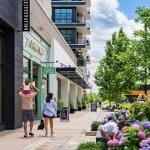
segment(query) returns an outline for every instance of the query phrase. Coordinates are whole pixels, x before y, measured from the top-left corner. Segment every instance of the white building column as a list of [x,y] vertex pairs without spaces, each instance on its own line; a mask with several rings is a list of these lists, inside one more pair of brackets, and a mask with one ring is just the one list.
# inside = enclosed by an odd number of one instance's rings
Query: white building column
[[75,84],[71,84],[70,91],[70,96],[74,106],[74,109],[77,109],[77,85]]
[[83,91],[82,87],[79,87],[78,85],[78,99],[81,103],[82,102],[83,92]]
[[58,91],[57,93],[58,89],[57,76],[56,74],[50,74],[50,81],[48,82],[50,82],[49,86],[50,84],[49,91],[49,92],[53,93],[56,98],[58,98]]
[[67,107],[69,107],[69,97],[70,85],[70,81],[67,79],[62,79],[61,82],[61,99],[64,100],[64,105]]

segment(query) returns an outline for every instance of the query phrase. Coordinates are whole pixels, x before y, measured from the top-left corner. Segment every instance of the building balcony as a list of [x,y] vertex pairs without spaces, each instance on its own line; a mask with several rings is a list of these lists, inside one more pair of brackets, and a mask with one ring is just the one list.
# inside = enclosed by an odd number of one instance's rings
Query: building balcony
[[86,65],[86,60],[82,58],[78,58],[77,61],[77,66],[81,67],[85,67]]
[[91,27],[90,29],[90,24],[88,23],[86,23],[86,34],[91,34],[91,29],[90,31]]
[[89,64],[91,63],[91,60],[89,55],[87,55],[86,58],[86,63]]
[[53,19],[53,20],[58,27],[59,28],[63,28],[67,27],[65,28],[72,27],[79,27],[77,26],[81,27],[79,26],[84,27],[89,26],[87,25],[88,23],[87,24],[86,20],[84,16],[78,16],[76,20],[74,20],[71,18],[68,19],[67,16],[63,18],[58,18],[60,17]]
[[90,40],[87,38],[77,38],[76,41],[76,43],[73,43],[69,44],[72,49],[89,49],[90,47]]
[[85,16],[86,16],[86,19],[91,19],[91,14],[90,7],[87,7],[87,11],[85,12],[87,12]]
[[52,5],[55,6],[68,6],[66,5],[71,6],[84,5],[90,6],[91,5],[91,1],[89,0],[52,0]]
[[90,77],[90,72],[88,70],[86,73],[86,78],[89,79]]
[[65,29],[72,28],[76,29],[77,32],[81,34],[88,35],[92,34],[91,33],[91,31],[90,24],[86,22],[78,21],[76,22],[55,22],[55,23],[58,28],[58,29],[62,30],[60,29]]

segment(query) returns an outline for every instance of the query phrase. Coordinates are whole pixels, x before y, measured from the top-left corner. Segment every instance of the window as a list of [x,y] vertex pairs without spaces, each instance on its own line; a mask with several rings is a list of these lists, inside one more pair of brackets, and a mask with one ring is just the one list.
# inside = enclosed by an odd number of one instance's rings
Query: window
[[76,38],[75,34],[75,30],[71,29],[60,29],[60,31],[64,38],[68,44],[75,44],[75,36]]
[[54,22],[57,23],[69,23],[73,22],[73,9],[71,8],[55,8],[54,11],[55,16],[54,17]]
[[30,77],[30,62],[27,58],[23,57],[23,77],[24,81],[25,79]]

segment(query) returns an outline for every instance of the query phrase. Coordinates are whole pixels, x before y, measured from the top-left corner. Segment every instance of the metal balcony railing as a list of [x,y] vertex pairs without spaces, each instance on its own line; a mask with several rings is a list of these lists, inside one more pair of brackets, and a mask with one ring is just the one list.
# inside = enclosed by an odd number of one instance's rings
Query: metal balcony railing
[[76,39],[76,44],[79,44],[90,45],[90,40],[87,38],[79,37],[77,38]]
[[84,46],[89,45],[90,45],[90,40],[88,38],[84,38],[80,37],[76,38],[72,37],[73,38],[66,39],[64,35],[65,40],[69,43],[67,44],[81,45],[86,45]]
[[81,24],[85,24],[88,28],[89,26],[88,22],[87,24],[85,17],[84,19],[84,16],[78,16],[76,20],[72,20],[71,16],[69,19],[66,15],[65,17],[66,14],[64,14],[64,17],[62,17],[63,15],[62,13],[62,16],[58,16],[54,19],[54,22],[57,23],[70,24],[74,23],[78,24],[76,23]]

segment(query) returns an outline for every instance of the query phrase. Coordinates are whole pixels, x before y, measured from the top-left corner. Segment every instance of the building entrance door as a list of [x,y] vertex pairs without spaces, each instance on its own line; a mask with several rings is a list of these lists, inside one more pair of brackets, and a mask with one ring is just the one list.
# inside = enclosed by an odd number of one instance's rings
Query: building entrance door
[[2,82],[3,66],[2,55],[2,46],[3,48],[2,43],[2,37],[0,34],[0,124],[4,123],[3,122],[3,106],[2,108],[3,102],[2,95],[3,91],[2,93],[2,85],[3,87]]
[[[36,88],[38,84],[38,64],[37,64],[33,62],[33,81],[34,81]],[[34,117],[37,118],[38,106],[38,98],[36,95],[34,102]]]

